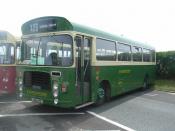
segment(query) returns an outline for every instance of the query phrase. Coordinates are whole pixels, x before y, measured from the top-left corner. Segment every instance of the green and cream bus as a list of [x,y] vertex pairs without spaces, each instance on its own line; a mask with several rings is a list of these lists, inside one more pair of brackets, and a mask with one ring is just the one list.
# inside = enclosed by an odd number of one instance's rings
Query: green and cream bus
[[139,88],[148,88],[148,86],[154,82],[155,74],[155,49],[152,47],[142,43],[117,36],[94,29],[73,23],[62,17],[51,17],[43,17],[34,19],[27,22],[22,25],[22,30],[21,61],[17,68],[17,82],[20,97],[27,98],[44,104],[67,108],[71,107],[80,108],[95,103],[100,104],[110,99],[110,98],[129,91]]

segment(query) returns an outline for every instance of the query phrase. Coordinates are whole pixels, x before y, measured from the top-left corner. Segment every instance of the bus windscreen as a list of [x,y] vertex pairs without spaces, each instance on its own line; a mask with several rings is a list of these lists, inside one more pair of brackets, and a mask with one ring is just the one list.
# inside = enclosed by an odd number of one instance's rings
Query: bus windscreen
[[14,45],[10,44],[0,44],[0,64],[14,64],[15,62],[15,54],[14,56],[15,52],[15,48]]
[[23,40],[24,50],[25,54],[23,60],[22,59],[22,64],[40,65],[53,66],[71,66],[73,62],[72,51],[72,37],[69,35],[54,35],[52,36],[43,36],[35,38],[28,38]]

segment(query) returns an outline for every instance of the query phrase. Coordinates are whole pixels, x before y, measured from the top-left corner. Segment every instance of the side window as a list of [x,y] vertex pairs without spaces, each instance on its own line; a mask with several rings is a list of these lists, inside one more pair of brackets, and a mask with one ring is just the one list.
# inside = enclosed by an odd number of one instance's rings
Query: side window
[[146,62],[151,62],[151,50],[145,49],[143,49],[143,61]]
[[118,42],[117,47],[118,51],[117,49],[118,55],[118,61],[131,61],[131,46],[125,44],[119,43]]
[[133,61],[142,61],[142,49],[139,47],[133,46],[132,51],[133,57]]
[[91,43],[90,39],[85,38],[84,41],[84,58],[85,60],[89,60],[90,56],[90,43]]
[[112,61],[116,61],[116,44],[115,42],[101,39],[96,39],[96,58],[97,60]]

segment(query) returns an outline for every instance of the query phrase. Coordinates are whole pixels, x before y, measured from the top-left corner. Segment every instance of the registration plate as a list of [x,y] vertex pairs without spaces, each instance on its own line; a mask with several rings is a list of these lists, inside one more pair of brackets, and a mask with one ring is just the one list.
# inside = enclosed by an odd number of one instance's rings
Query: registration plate
[[43,102],[43,100],[35,98],[32,98],[32,102],[42,104]]

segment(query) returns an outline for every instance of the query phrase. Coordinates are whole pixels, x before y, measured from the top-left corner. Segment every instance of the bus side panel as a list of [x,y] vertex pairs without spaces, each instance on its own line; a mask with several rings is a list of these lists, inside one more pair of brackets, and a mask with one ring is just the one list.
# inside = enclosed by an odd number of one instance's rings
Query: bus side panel
[[146,73],[149,77],[149,79],[148,79],[150,83],[153,83],[155,79],[155,65],[126,65],[124,66],[103,66],[93,67],[92,71],[92,75],[93,74],[91,79],[92,83],[92,92],[95,96],[94,90],[96,93],[100,82],[104,80],[106,80],[110,83],[111,91],[111,96],[115,96],[132,90],[142,87]]

